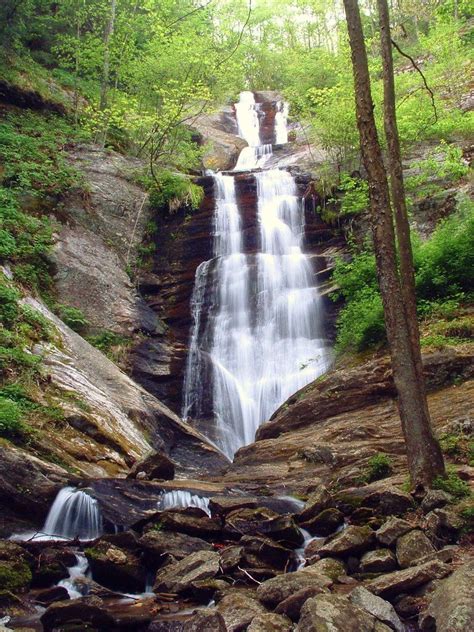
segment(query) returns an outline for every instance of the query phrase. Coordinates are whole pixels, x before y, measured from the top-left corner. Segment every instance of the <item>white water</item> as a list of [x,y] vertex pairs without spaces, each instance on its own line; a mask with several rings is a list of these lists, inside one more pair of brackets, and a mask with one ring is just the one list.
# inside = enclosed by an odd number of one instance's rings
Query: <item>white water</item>
[[78,538],[84,540],[91,540],[99,537],[102,533],[102,519],[97,500],[85,492],[76,489],[72,487],[66,487],[59,492],[50,510],[43,528],[43,532],[48,535],[57,536],[65,538]]
[[76,580],[86,577],[88,569],[88,561],[84,554],[78,552],[76,554],[77,564],[68,568],[69,573],[69,577],[60,581],[57,585],[66,588],[71,599],[75,599],[83,596],[83,592],[80,591],[78,585],[76,584]]
[[158,502],[158,506],[159,510],[178,508],[196,507],[201,509],[210,516],[209,502],[209,498],[199,496],[183,490],[172,490],[174,491],[167,492],[163,494]]
[[[199,419],[208,417],[210,395],[213,418],[217,429],[215,441],[230,459],[238,448],[253,441],[257,429],[288,397],[328,369],[330,357],[320,331],[320,299],[309,260],[302,251],[304,235],[304,208],[293,177],[286,171],[272,169],[256,173],[258,207],[257,214],[260,242],[257,251],[249,253],[245,250],[241,219],[236,199],[234,175],[215,174],[214,259],[201,265],[197,270],[192,305],[194,321],[185,384],[184,418]],[[255,101],[251,93],[243,93],[236,107],[239,132],[249,143],[249,149],[258,149],[259,121]],[[275,127],[276,140],[280,142],[287,142],[287,106],[278,103]],[[246,158],[241,160],[252,170],[257,165]],[[206,381],[205,376],[211,375],[211,387]]]

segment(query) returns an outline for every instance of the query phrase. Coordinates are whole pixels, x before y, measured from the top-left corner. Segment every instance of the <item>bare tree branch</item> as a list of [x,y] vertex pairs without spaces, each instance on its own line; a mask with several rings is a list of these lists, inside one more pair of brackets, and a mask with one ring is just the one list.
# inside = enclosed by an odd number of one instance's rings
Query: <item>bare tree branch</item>
[[435,118],[434,123],[438,122],[438,116],[435,101],[434,94],[431,88],[430,88],[424,75],[420,68],[412,57],[408,54],[403,51],[396,42],[392,38],[391,42],[395,49],[404,57],[409,60],[415,69],[420,75],[423,81],[425,88],[430,96],[432,106],[434,113]]

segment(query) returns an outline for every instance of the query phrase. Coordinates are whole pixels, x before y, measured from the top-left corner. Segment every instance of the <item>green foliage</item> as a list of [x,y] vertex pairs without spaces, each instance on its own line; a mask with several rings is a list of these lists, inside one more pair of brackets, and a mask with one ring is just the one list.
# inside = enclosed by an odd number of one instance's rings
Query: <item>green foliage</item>
[[193,183],[191,179],[181,174],[168,171],[163,171],[157,174],[156,181],[150,191],[150,205],[154,208],[162,210],[165,209],[167,213],[171,214],[176,212],[179,208],[184,207],[190,210],[196,210],[199,206],[203,198],[203,188]]
[[351,215],[366,211],[369,205],[368,184],[365,180],[358,178],[354,178],[344,173],[341,178],[340,188],[343,193],[340,212],[343,215]]
[[23,416],[21,408],[18,403],[10,399],[0,395],[0,437],[15,438],[22,434],[24,427],[22,421],[22,416]]
[[418,198],[425,197],[433,194],[441,190],[437,182],[442,181],[452,183],[457,181],[468,173],[468,168],[463,159],[461,149],[454,145],[449,145],[443,140],[439,146],[433,149],[424,160],[415,162],[410,165],[411,169],[418,170],[418,174],[406,178],[405,182],[406,190]]
[[85,331],[88,327],[89,323],[86,317],[80,309],[75,307],[60,304],[56,306],[56,311],[58,315],[64,323],[76,332],[81,333]]
[[471,200],[462,199],[457,212],[439,224],[429,240],[423,243],[415,243],[414,255],[416,271],[416,286],[419,297],[423,299],[435,299],[441,297],[451,297],[457,295],[461,292],[468,292],[474,285],[474,251],[472,247],[474,240],[474,204]]
[[87,336],[88,342],[98,349],[116,363],[120,359],[122,351],[131,343],[131,339],[111,331],[105,331],[92,336]]
[[2,560],[0,564],[0,590],[7,590],[13,592],[17,592],[26,589],[32,580],[32,574],[31,570],[26,562],[20,559],[16,560]]
[[[423,243],[418,239],[414,239],[414,257],[419,314],[425,318],[441,317],[448,318],[448,323],[434,324],[428,336],[424,336],[421,341],[422,346],[444,347],[472,337],[473,324],[469,317],[453,319],[461,303],[469,298],[468,292],[474,285],[474,253],[472,247],[474,240],[474,214],[471,202],[461,198],[456,212],[446,220],[440,222],[429,239]],[[346,302],[339,315],[337,345],[339,351],[349,350],[362,351],[385,341],[385,334],[382,304],[377,285],[375,257],[371,252],[364,251],[354,254],[351,261],[337,260],[332,278],[339,288],[331,297],[336,300],[343,296]]]
[[369,458],[366,472],[363,477],[364,481],[368,483],[388,477],[392,472],[392,462],[389,456],[384,453],[378,453]]
[[450,494],[454,497],[460,499],[468,497],[471,495],[469,484],[460,478],[454,468],[448,468],[445,477],[437,476],[433,482],[433,489],[440,489]]
[[470,466],[474,460],[474,439],[470,436],[462,432],[452,432],[441,435],[440,440],[440,445],[444,453],[456,462],[463,463],[468,463]]

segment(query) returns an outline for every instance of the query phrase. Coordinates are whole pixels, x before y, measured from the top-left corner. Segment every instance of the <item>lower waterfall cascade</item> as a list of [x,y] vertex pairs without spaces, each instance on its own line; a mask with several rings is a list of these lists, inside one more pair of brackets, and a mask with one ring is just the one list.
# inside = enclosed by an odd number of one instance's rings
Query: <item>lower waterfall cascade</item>
[[[210,398],[215,434],[212,439],[231,460],[240,447],[253,442],[258,426],[295,392],[325,372],[331,362],[331,354],[322,334],[322,308],[311,262],[303,252],[304,232],[304,204],[298,193],[294,177],[286,170],[264,167],[272,154],[272,144],[259,142],[262,111],[251,92],[243,92],[235,108],[239,133],[250,145],[243,149],[233,173],[214,173],[215,206],[212,260],[203,262],[197,269],[191,305],[193,320],[184,386],[183,418],[190,420],[206,419]],[[251,170],[256,181],[257,202],[258,248],[252,251],[246,249],[236,193],[235,174]],[[288,109],[286,103],[276,102],[273,135],[276,144],[284,144],[288,141],[287,121]],[[207,372],[211,374],[210,387],[203,378]]]

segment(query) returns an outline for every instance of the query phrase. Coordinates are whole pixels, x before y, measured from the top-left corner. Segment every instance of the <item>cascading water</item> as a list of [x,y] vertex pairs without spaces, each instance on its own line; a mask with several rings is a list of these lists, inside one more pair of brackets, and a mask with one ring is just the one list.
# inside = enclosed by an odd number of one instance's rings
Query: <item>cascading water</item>
[[173,490],[163,494],[158,502],[158,507],[160,511],[168,509],[195,507],[201,509],[210,516],[209,502],[209,498],[190,493],[189,491],[177,490]]
[[[257,428],[292,394],[327,370],[331,358],[320,332],[320,297],[314,284],[311,264],[302,251],[304,232],[304,208],[293,177],[286,171],[271,169],[256,173],[257,195],[257,215],[260,243],[257,253],[245,251],[241,221],[235,190],[235,176],[215,174],[214,258],[197,269],[192,305],[194,323],[185,379],[184,418],[203,419],[210,395],[212,414],[216,427],[215,441],[231,459],[238,448],[253,441]],[[254,151],[253,163],[248,154],[244,161],[248,170],[258,166],[258,152],[261,148],[257,107],[252,93],[243,93],[236,109],[239,132]],[[287,105],[278,102],[275,118],[275,138],[278,143],[287,143]],[[204,376],[211,374],[211,390],[205,382]],[[212,299],[204,300],[209,292]]]
[[72,487],[66,487],[59,492],[50,510],[43,528],[43,532],[49,536],[58,536],[64,538],[78,538],[84,540],[91,540],[99,537],[102,533],[102,519],[97,500],[85,492],[76,489]]

